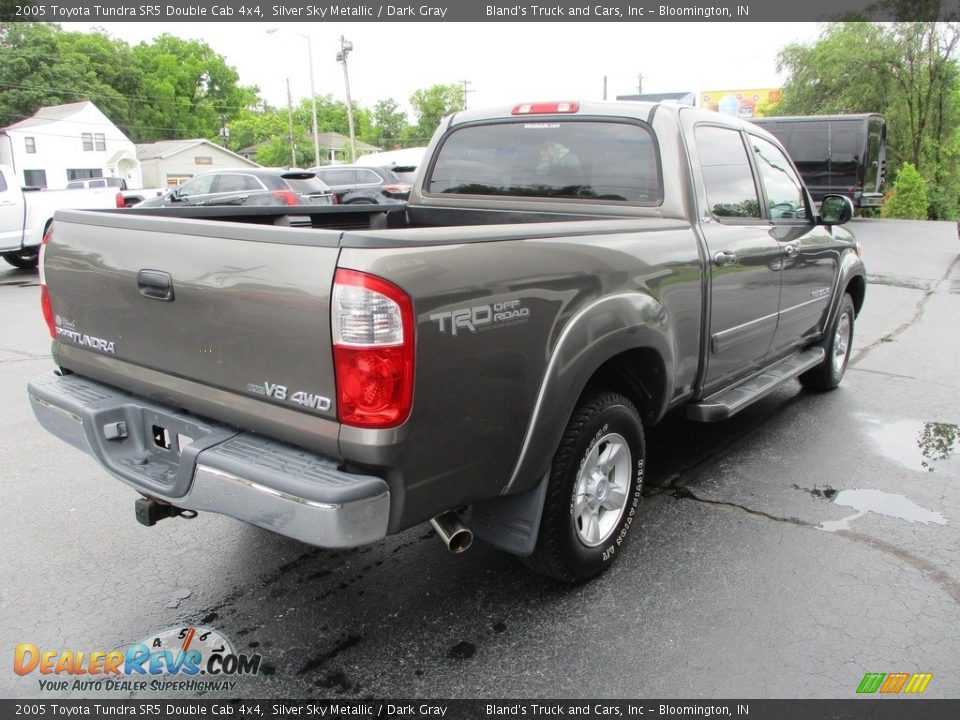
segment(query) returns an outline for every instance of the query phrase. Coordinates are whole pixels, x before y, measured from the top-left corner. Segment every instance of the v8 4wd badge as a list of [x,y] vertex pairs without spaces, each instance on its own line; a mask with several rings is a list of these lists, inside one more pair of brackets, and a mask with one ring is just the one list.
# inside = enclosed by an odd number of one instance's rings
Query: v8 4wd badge
[[323,411],[329,411],[332,405],[330,398],[317,394],[301,391],[290,392],[286,386],[266,381],[261,385],[250,382],[247,386],[247,390],[252,393],[283,401],[294,403],[306,407]]

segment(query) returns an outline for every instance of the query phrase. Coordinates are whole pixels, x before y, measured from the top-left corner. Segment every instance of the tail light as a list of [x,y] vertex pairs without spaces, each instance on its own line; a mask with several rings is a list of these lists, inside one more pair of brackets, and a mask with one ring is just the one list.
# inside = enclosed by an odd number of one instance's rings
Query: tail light
[[331,192],[331,203],[334,205],[338,205],[340,204],[340,200],[338,196],[334,191],[332,194]]
[[387,428],[399,425],[408,417],[412,403],[414,358],[414,327],[412,302],[409,296],[398,287],[380,278],[356,271],[341,269],[336,272],[332,297],[332,328],[339,422],[349,425],[367,428]]
[[39,272],[41,288],[41,307],[43,316],[47,326],[51,338],[56,338],[54,316],[45,280],[44,261],[46,246],[52,235],[53,229],[52,225],[47,230],[42,240],[39,258]]
[[400,194],[409,193],[411,186],[410,184],[385,184],[382,189],[385,193],[390,194]]
[[121,192],[117,192],[115,199],[116,207],[119,208],[125,208],[125,200]]
[[299,201],[297,195],[293,192],[289,190],[277,190],[272,193],[273,196],[281,199],[284,205],[292,206],[299,205]]

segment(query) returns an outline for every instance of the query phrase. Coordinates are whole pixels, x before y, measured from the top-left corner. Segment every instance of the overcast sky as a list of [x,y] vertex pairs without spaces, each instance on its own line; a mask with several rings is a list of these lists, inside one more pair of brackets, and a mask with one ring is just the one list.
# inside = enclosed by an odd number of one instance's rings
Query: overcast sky
[[[776,53],[789,42],[814,40],[819,32],[816,23],[495,23],[246,23],[97,23],[111,35],[132,44],[166,33],[203,40],[237,69],[243,84],[259,86],[263,98],[276,107],[286,104],[285,81],[289,76],[295,103],[310,92],[306,39],[295,34],[310,35],[317,94],[344,98],[343,68],[335,60],[341,33],[355,45],[348,61],[353,102],[368,106],[392,96],[406,109],[413,90],[434,84],[469,81],[468,106],[474,107],[553,99],[589,100],[602,98],[604,76],[608,76],[608,98],[637,92],[638,74],[643,74],[643,92],[669,92],[778,87],[782,79],[776,72]],[[93,24],[65,23],[66,30],[88,30]]]

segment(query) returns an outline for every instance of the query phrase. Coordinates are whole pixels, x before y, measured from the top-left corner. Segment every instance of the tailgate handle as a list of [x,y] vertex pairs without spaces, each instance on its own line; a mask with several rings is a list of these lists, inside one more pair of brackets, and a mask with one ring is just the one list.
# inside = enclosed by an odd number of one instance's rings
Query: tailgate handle
[[162,271],[144,269],[139,271],[138,276],[138,288],[141,295],[148,298],[164,301],[174,301],[174,295],[172,279],[170,274]]

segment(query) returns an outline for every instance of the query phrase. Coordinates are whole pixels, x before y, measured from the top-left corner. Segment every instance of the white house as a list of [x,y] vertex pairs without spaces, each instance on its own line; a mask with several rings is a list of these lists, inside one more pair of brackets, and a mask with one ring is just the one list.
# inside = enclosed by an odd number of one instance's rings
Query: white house
[[131,189],[143,187],[139,163],[133,143],[90,101],[73,103],[42,108],[31,117],[0,130],[0,163],[10,165],[25,185],[56,189],[64,189],[69,181],[100,177],[121,177]]
[[257,163],[204,139],[192,139],[188,140],[172,140],[136,145],[137,158],[141,164],[145,187],[171,187],[180,185],[199,173],[216,169],[246,167],[261,167]]

